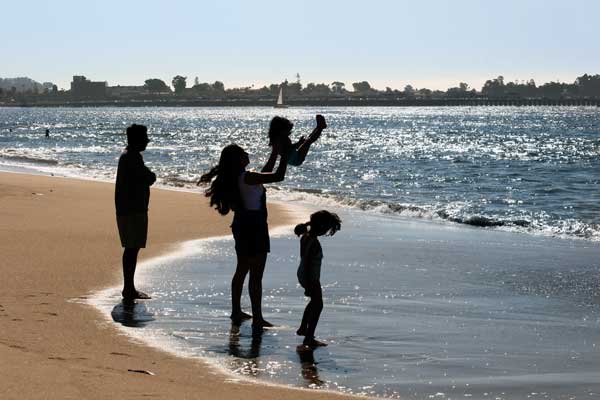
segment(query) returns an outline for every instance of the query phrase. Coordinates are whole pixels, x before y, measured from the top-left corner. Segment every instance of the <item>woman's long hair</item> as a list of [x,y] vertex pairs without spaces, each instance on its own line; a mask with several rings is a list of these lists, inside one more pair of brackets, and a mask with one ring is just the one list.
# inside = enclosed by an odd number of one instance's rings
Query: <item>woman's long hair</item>
[[241,160],[245,153],[241,147],[235,144],[230,144],[223,149],[221,153],[218,165],[214,166],[210,171],[200,177],[200,183],[210,183],[210,187],[205,192],[205,196],[210,198],[210,206],[215,208],[221,215],[227,215],[230,210],[236,211],[240,209],[241,199],[238,183],[239,176],[243,169],[241,164]]

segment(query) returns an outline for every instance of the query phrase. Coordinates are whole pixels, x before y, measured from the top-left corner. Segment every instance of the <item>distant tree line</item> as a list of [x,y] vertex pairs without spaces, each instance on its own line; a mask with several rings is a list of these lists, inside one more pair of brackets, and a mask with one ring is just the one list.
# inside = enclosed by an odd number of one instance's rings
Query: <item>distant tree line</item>
[[[374,89],[368,81],[353,82],[348,85],[340,80],[329,83],[302,83],[298,74],[293,82],[286,81],[257,87],[226,88],[222,81],[201,82],[196,76],[192,84],[188,85],[187,76],[175,75],[169,85],[163,80],[156,78],[145,79],[144,86],[108,87],[106,98],[119,94],[120,98],[143,99],[149,98],[158,99],[175,97],[209,99],[264,99],[276,97],[282,88],[286,99],[364,98],[371,99],[465,99],[473,98],[508,99],[600,99],[600,74],[592,75],[585,74],[579,77],[572,83],[550,82],[537,86],[534,80],[506,82],[503,76],[487,80],[480,90],[473,89],[465,81],[444,91],[419,88],[407,85],[401,90],[387,87],[383,90]],[[0,78],[0,100],[5,102],[38,99],[69,99],[69,91],[59,90],[57,86],[49,82],[41,84],[28,78],[13,78],[4,80]],[[120,89],[111,91],[111,88]]]
[[[173,78],[172,83],[175,95],[183,96],[224,97],[231,95],[243,95],[260,97],[267,96],[276,96],[282,87],[286,98],[311,97],[360,96],[373,97],[388,97],[412,99],[417,98],[442,98],[461,99],[477,97],[488,98],[600,98],[600,74],[592,75],[584,74],[571,83],[549,82],[537,87],[535,80],[509,82],[505,83],[502,76],[486,81],[480,91],[470,87],[467,83],[461,82],[455,87],[449,88],[445,91],[433,90],[426,88],[416,88],[411,85],[406,85],[402,90],[394,89],[387,87],[383,90],[378,90],[372,87],[368,81],[353,82],[350,86],[352,90],[348,90],[346,83],[339,81],[335,81],[329,84],[323,83],[308,83],[304,86],[299,78],[294,82],[285,81],[281,83],[275,83],[258,88],[248,87],[226,89],[223,83],[219,81],[212,83],[201,83],[196,76],[193,86],[187,87],[187,77],[178,75]],[[160,81],[161,85],[167,87],[164,82]]]
[[584,74],[576,79],[574,83],[548,82],[538,87],[533,79],[525,82],[512,82],[504,83],[504,79],[501,75],[494,79],[486,81],[481,91],[481,95],[492,98],[508,97],[523,98],[596,98],[600,97],[600,74],[592,75]]

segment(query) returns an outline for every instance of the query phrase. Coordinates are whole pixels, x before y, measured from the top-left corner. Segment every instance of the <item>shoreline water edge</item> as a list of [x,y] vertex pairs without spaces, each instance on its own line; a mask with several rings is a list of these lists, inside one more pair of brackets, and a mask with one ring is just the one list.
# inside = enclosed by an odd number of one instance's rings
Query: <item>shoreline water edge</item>
[[[243,386],[249,399],[277,399],[283,396],[295,399],[314,398],[315,394],[309,394],[279,385],[265,385],[257,381],[243,383],[206,366],[201,359],[190,360],[171,356],[165,349],[150,348],[120,334],[115,323],[106,324],[102,311],[87,304],[89,295],[120,281],[119,249],[112,204],[113,184],[78,178],[67,178],[23,168],[0,173],[3,226],[1,232],[4,261],[0,269],[4,277],[0,299],[0,321],[4,327],[0,350],[0,370],[5,378],[0,386],[4,399],[79,398],[97,399],[148,396],[162,398],[182,398],[210,396],[218,390],[224,399],[235,399]],[[200,196],[190,193],[154,190],[153,202],[155,229],[150,233],[153,245],[142,254],[141,261],[170,256],[181,248],[175,244],[199,236],[218,237],[227,233],[227,224],[212,213],[205,212],[206,223],[199,231],[182,222],[199,210],[211,211]],[[291,214],[274,204],[273,217],[284,222]],[[339,394],[323,392],[317,398],[340,398]],[[193,211],[186,216],[176,211]]]

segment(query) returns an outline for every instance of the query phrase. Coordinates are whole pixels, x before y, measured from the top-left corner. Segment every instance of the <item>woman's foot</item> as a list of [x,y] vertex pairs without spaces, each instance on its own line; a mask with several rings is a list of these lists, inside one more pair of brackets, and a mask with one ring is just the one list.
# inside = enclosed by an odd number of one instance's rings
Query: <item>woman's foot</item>
[[263,319],[260,320],[254,321],[253,320],[252,326],[258,328],[270,328],[276,326]]
[[314,349],[318,347],[323,347],[327,346],[327,343],[319,341],[314,338],[310,339],[305,339],[303,343],[303,345],[308,347],[312,349]]
[[122,296],[124,300],[132,300],[137,299],[146,300],[151,299],[151,296],[143,292],[135,290],[129,291],[125,291],[125,289],[122,293]]
[[234,324],[241,324],[241,322],[245,320],[252,319],[252,316],[242,311],[238,312],[240,313],[232,313],[230,317],[230,318]]

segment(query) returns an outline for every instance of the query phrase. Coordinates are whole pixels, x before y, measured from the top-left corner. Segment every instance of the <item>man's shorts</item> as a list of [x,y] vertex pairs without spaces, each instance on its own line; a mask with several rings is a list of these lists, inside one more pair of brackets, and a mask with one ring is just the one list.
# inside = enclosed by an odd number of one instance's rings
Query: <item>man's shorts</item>
[[145,248],[146,246],[148,225],[148,217],[147,213],[140,213],[131,215],[117,216],[117,223],[122,247],[127,248]]

